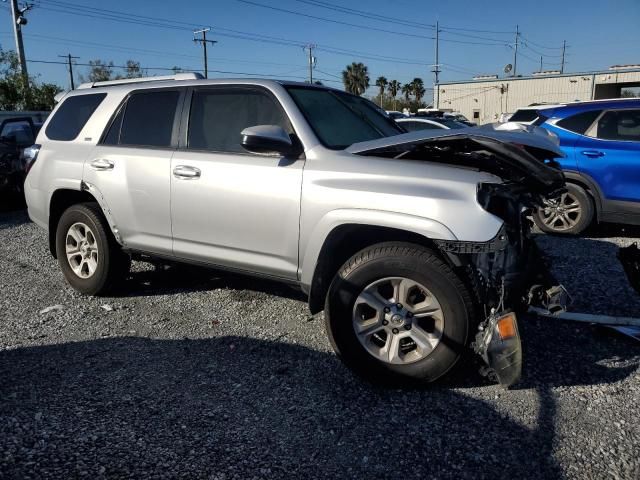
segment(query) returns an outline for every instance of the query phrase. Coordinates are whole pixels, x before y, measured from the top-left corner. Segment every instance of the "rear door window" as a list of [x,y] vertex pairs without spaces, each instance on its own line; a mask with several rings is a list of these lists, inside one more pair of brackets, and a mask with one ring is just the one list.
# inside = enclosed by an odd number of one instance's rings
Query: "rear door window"
[[64,100],[49,123],[45,132],[48,138],[52,140],[66,141],[70,141],[76,138],[91,116],[106,96],[106,93],[90,94],[73,96]]
[[594,110],[592,111],[582,112],[570,116],[558,121],[557,125],[562,128],[579,134],[585,134],[589,128],[600,114],[601,114],[602,110]]
[[630,109],[626,110],[609,111],[603,114],[598,121],[596,134],[597,138],[608,140],[629,141],[640,141],[640,110],[634,110]]
[[103,143],[133,146],[162,148],[171,146],[174,123],[178,102],[180,95],[180,90],[162,90],[138,92],[131,94],[112,123]]
[[235,153],[248,153],[241,145],[242,138],[241,133],[245,128],[260,125],[276,125],[281,127],[289,134],[293,133],[292,127],[286,115],[276,99],[264,91],[256,89],[230,88],[196,89],[192,95],[187,144],[188,149]]

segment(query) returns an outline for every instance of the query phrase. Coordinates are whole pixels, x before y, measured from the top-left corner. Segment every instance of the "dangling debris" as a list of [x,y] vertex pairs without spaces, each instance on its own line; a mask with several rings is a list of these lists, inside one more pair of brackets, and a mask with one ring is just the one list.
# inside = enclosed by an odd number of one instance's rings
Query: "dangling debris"
[[618,252],[617,256],[620,261],[621,262],[628,279],[634,289],[640,294],[640,250],[637,243],[635,243],[627,247],[621,247]]

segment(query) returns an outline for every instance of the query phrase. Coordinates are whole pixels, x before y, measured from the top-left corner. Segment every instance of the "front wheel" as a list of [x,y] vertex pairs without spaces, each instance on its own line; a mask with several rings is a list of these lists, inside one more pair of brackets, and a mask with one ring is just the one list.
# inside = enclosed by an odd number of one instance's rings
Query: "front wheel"
[[545,200],[544,206],[536,210],[533,216],[534,221],[540,230],[547,233],[577,235],[581,233],[591,224],[594,214],[594,205],[589,195],[584,189],[577,185],[569,183],[566,185],[567,191],[556,198]]
[[99,295],[104,294],[116,287],[120,281],[124,279],[130,268],[130,257],[123,252],[115,240],[103,215],[98,205],[94,203],[84,203],[71,206],[62,214],[56,230],[56,251],[59,264],[66,279],[72,287],[82,293],[92,295]]
[[393,242],[374,245],[354,255],[338,272],[329,290],[325,312],[327,332],[335,351],[348,367],[367,379],[376,383],[431,382],[442,376],[454,366],[465,350],[472,325],[473,311],[471,299],[467,289],[457,276],[434,252],[417,245]]

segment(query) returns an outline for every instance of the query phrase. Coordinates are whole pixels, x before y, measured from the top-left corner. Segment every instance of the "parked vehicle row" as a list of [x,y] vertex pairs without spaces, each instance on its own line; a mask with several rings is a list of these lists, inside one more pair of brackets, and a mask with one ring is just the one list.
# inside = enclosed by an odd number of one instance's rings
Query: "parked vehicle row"
[[49,233],[49,245],[68,282],[82,294],[101,295],[118,286],[128,271],[132,256],[209,265],[291,283],[307,292],[311,313],[325,312],[327,331],[335,351],[351,369],[373,381],[432,381],[449,372],[463,354],[473,347],[506,386],[520,378],[521,354],[516,315],[529,299],[540,300],[539,289],[554,285],[529,235],[525,213],[565,185],[562,174],[551,161],[563,152],[543,136],[476,129],[406,132],[366,99],[322,86],[269,80],[204,80],[184,74],[172,77],[86,84],[63,97],[26,154],[30,169],[25,185],[29,216]]

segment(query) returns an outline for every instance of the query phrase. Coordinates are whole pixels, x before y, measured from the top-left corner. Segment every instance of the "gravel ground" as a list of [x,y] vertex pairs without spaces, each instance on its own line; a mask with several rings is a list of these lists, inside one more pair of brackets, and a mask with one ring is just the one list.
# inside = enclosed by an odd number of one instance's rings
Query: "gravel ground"
[[[377,389],[357,379],[334,357],[324,333],[322,317],[310,317],[302,295],[286,286],[208,271],[177,268],[162,270],[138,262],[120,297],[84,298],[66,286],[56,263],[49,254],[44,233],[20,211],[0,214],[0,478],[302,478],[640,478],[640,344],[623,336],[582,324],[532,318],[521,321],[525,356],[524,381],[509,392],[484,380],[471,368],[427,389],[407,391]],[[574,295],[576,311],[639,316],[640,298],[629,286],[615,258],[615,247],[635,241],[626,237],[569,239],[541,236],[539,243],[555,262],[555,273]],[[60,305],[46,314],[42,309]]]

